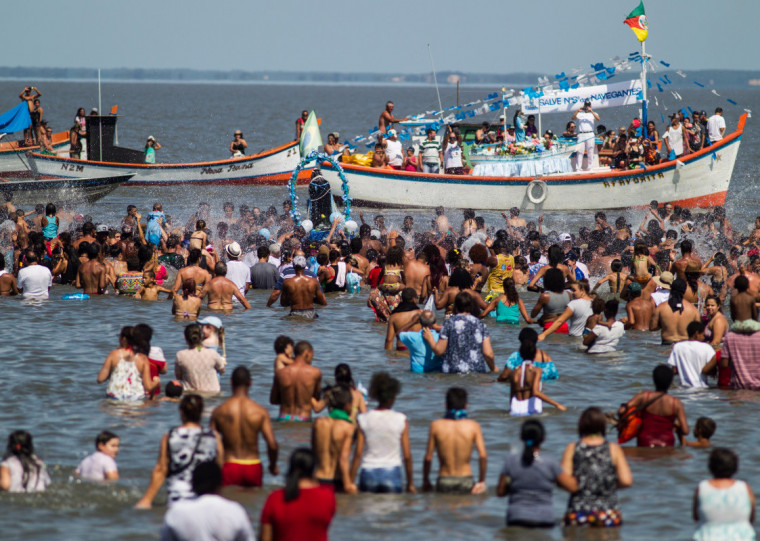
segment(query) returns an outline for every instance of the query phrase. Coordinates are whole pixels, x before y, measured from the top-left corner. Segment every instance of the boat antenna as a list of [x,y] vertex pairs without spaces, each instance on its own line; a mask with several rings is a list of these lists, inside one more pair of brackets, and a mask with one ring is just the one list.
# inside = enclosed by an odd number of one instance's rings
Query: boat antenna
[[443,110],[437,79],[435,68],[434,66],[432,53],[430,43],[427,44],[429,54],[434,81],[435,86],[438,100],[441,119],[443,122]]
[[646,126],[648,121],[647,100],[647,79],[646,75],[648,59],[649,58],[646,54],[645,49],[645,41],[641,41],[641,46],[642,68],[641,74],[642,94],[642,133],[646,133]]

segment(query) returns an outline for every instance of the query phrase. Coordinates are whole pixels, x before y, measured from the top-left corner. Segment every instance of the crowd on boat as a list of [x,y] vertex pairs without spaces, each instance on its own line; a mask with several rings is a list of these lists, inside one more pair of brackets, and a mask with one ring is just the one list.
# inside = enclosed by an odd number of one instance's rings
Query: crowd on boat
[[[519,107],[514,114],[512,124],[507,124],[503,115],[495,125],[485,121],[475,133],[473,147],[496,147],[503,156],[551,150],[556,143],[568,144],[583,143],[583,148],[574,152],[571,158],[573,169],[590,171],[596,164],[614,169],[625,169],[656,165],[661,162],[678,159],[719,141],[724,137],[726,126],[722,108],[716,108],[714,114],[708,118],[706,111],[697,109],[682,109],[672,114],[667,127],[660,133],[654,121],[648,120],[645,127],[640,117],[634,117],[628,126],[621,126],[617,131],[595,124],[602,119],[587,100],[573,115],[559,137],[550,128],[540,135],[534,114],[526,116]],[[394,125],[409,119],[393,117],[393,103],[389,101],[379,120],[378,140],[373,150],[366,155],[352,156],[348,147],[339,145],[338,138],[331,133],[324,148],[328,154],[343,154],[343,161],[379,168],[417,172],[463,175],[471,171],[463,152],[463,135],[458,126],[448,125],[440,142],[435,129],[428,127],[425,139],[417,145],[411,145],[404,149]]]
[[[756,316],[760,292],[760,216],[748,235],[733,228],[722,207],[699,212],[653,201],[638,225],[597,212],[593,223],[572,233],[549,225],[550,216],[527,222],[516,207],[502,213],[504,222],[491,224],[467,209],[458,228],[443,207],[421,225],[411,215],[395,226],[378,214],[369,224],[361,212],[357,236],[339,216],[318,236],[295,222],[289,200],[278,210],[226,203],[216,212],[205,202],[181,225],[158,202],[143,216],[133,204],[119,222],[98,223],[67,205],[46,204],[25,213],[8,197],[0,210],[0,296],[19,294],[29,302],[45,302],[53,287],[75,286],[85,295],[120,294],[150,303],[163,294],[172,299],[172,314],[186,322],[186,349],[176,353],[174,377],[163,389],[164,399],[180,398],[181,425],[164,436],[149,486],[138,506],[148,507],[166,480],[170,504],[165,526],[169,532],[224,518],[250,535],[250,524],[238,505],[215,495],[221,485],[261,486],[263,473],[257,443],[260,434],[267,444],[270,474],[278,473],[276,432],[265,409],[248,398],[251,373],[243,366],[232,372],[233,397],[213,411],[210,430],[200,425],[204,394],[218,394],[226,363],[222,314],[252,308],[245,295],[253,288],[270,291],[267,308],[279,300],[296,319],[318,318],[317,305],[344,302],[340,292],[368,289],[367,306],[385,327],[385,349],[409,350],[411,372],[492,373],[510,387],[510,414],[532,417],[542,412],[545,402],[564,412],[567,407],[548,396],[563,366],[538,346],[550,334],[577,336],[591,356],[615,352],[625,331],[656,332],[669,349],[653,372],[653,390],[638,393],[613,413],[587,408],[579,419],[579,442],[569,444],[560,463],[540,455],[545,428],[537,418],[522,424],[523,454],[504,461],[496,493],[509,496],[509,526],[552,527],[551,491],[556,484],[571,493],[564,524],[618,526],[623,521],[616,491],[634,482],[622,451],[605,437],[609,425],[617,425],[620,441],[635,439],[639,447],[708,446],[716,425],[710,418],[697,419],[692,442],[684,403],[668,393],[676,374],[682,386],[760,390],[760,325]],[[325,534],[335,511],[334,492],[416,492],[407,418],[392,408],[401,386],[389,372],[376,372],[367,391],[353,384],[349,365],[337,366],[334,386],[323,388],[321,371],[311,363],[315,350],[310,343],[277,336],[271,403],[280,407],[278,422],[311,422],[312,447],[292,454],[285,489],[274,491],[261,512],[262,539],[309,538]],[[445,392],[445,417],[431,423],[421,487],[445,493],[481,493],[486,490],[487,446],[477,421],[467,418],[467,392],[455,386]],[[152,329],[145,324],[124,328],[97,376],[112,400],[139,401],[160,397],[162,376],[169,370],[162,350],[151,345]],[[734,528],[749,539],[755,499],[747,484],[732,479],[739,460],[730,450],[719,448],[710,455],[712,479],[698,485],[694,514],[700,522],[699,538],[719,537],[724,528]],[[43,490],[49,481],[28,433],[13,433],[0,472],[0,488],[19,491]],[[527,325],[519,334],[519,347],[502,366],[497,365],[492,340],[499,325],[520,325],[521,318]],[[108,479],[118,447],[99,437],[96,479]],[[442,465],[435,487],[429,478],[436,453]],[[474,450],[480,458],[477,480],[469,463]],[[540,293],[529,312],[524,290]],[[252,429],[241,437],[240,422]],[[728,300],[731,322],[722,312]],[[626,316],[617,318],[623,301]],[[368,411],[368,398],[378,406]]]

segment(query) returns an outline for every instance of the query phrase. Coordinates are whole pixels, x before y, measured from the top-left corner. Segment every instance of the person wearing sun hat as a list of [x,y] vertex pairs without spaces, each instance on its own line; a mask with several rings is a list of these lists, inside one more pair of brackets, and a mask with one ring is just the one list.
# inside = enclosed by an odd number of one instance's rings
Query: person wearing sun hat
[[236,130],[234,133],[233,139],[230,144],[229,149],[233,156],[234,157],[243,157],[248,146],[247,143],[243,137],[243,134],[241,130]]
[[674,276],[670,271],[665,271],[653,279],[656,285],[656,290],[650,295],[656,307],[669,299],[671,286],[674,280]]
[[226,277],[234,283],[244,296],[250,287],[251,280],[250,268],[244,263],[240,259],[242,252],[240,245],[234,241],[225,246],[225,254],[227,258],[227,273]]

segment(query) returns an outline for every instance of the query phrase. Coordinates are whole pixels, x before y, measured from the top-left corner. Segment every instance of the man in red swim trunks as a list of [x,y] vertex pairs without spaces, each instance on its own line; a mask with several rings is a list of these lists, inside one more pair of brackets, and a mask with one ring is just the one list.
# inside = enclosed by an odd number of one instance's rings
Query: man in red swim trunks
[[220,433],[224,448],[225,463],[222,470],[223,486],[235,485],[247,487],[257,487],[262,485],[263,473],[258,447],[259,433],[263,436],[266,442],[269,461],[269,470],[272,475],[276,475],[280,472],[277,466],[278,448],[268,411],[248,397],[251,384],[251,374],[245,366],[239,366],[233,371],[231,379],[233,396],[213,411],[210,424],[212,428]]

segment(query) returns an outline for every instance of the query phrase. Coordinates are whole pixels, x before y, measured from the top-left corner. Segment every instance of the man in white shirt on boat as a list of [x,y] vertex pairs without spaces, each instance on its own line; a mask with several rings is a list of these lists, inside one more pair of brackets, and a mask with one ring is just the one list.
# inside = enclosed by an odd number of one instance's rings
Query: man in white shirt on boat
[[725,119],[723,117],[723,109],[719,107],[715,109],[715,114],[708,119],[707,124],[707,130],[710,143],[713,144],[723,139],[726,127]]
[[427,131],[427,139],[420,144],[421,160],[421,170],[426,173],[436,174],[440,172],[440,165],[443,160],[442,148],[440,143],[436,137],[436,131],[430,127]]
[[586,101],[583,107],[578,110],[572,117],[576,122],[579,134],[578,139],[579,143],[584,143],[585,148],[584,152],[587,158],[586,167],[582,169],[589,172],[592,167],[596,150],[594,130],[595,121],[600,121],[599,115],[592,110],[590,101]]
[[398,170],[402,169],[403,159],[403,147],[401,143],[398,139],[397,133],[395,129],[390,129],[387,133],[387,137],[384,142],[386,149],[386,154],[388,158],[388,163],[393,169]]

